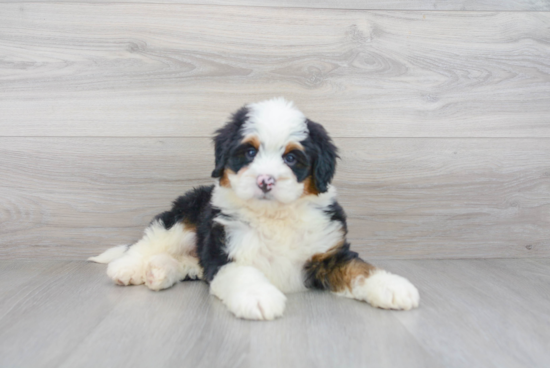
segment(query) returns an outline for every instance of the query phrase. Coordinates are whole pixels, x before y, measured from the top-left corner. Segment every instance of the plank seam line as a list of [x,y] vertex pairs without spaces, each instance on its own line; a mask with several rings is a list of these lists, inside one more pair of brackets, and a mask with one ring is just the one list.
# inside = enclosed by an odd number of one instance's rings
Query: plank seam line
[[0,4],[17,4],[21,5],[28,4],[39,4],[56,5],[77,4],[100,5],[160,5],[187,6],[222,7],[258,8],[275,9],[284,9],[289,10],[293,9],[310,10],[322,10],[345,11],[363,11],[367,12],[371,11],[396,12],[440,12],[483,13],[543,13],[550,12],[550,10],[464,10],[460,9],[448,10],[428,9],[424,10],[420,9],[383,9],[337,8],[323,8],[309,7],[269,6],[249,5],[237,4],[233,5],[225,4],[211,4],[189,3],[165,2],[132,2],[116,1],[104,2],[82,1],[69,1],[57,2],[35,1],[24,2],[14,1],[0,1]]

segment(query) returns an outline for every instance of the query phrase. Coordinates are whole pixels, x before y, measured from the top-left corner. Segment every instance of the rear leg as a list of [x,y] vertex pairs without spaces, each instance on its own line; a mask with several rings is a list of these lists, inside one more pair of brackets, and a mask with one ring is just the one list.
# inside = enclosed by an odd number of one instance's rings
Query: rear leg
[[100,263],[110,263],[107,272],[111,279],[120,285],[140,284],[144,283],[153,290],[160,290],[171,286],[179,280],[187,278],[203,278],[203,271],[199,264],[196,247],[196,225],[199,221],[203,211],[208,208],[214,186],[202,186],[189,191],[185,195],[178,198],[173,202],[172,210],[158,214],[145,231],[143,237],[136,243],[126,248],[122,246],[113,248],[96,257],[88,259]]
[[148,261],[145,271],[145,284],[152,290],[157,291],[168,288],[178,282],[187,278],[195,279],[202,278],[202,271],[197,258],[190,256],[179,257],[179,260],[167,253],[162,253],[152,256]]
[[145,283],[151,290],[162,290],[187,277],[202,278],[202,270],[195,255],[196,241],[195,227],[178,222],[167,229],[161,219],[157,219],[147,228],[141,240],[131,246],[120,258],[116,259],[109,264],[107,271],[108,276],[116,283],[120,285],[137,285]]

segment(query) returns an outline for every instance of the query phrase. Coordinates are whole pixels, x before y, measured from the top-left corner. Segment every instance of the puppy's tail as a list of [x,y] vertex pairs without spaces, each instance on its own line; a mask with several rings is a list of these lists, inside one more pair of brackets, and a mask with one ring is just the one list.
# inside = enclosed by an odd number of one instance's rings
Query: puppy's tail
[[92,261],[93,262],[106,264],[122,256],[126,251],[129,247],[129,245],[118,245],[120,246],[116,246],[109,249],[97,256],[88,258],[88,261]]

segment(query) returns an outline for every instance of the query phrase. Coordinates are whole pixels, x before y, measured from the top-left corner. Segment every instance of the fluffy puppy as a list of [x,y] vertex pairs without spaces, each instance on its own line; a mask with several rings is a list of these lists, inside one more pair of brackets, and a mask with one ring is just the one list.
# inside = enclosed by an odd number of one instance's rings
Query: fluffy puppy
[[236,112],[227,124],[215,133],[215,167],[211,176],[219,180],[213,185],[196,188],[175,200],[171,210],[157,215],[146,229],[143,238],[131,246],[114,247],[89,260],[108,264],[107,275],[118,285],[143,284],[153,290],[165,289],[184,279],[201,279],[210,284],[210,292],[221,300],[236,317],[268,321],[283,315],[286,300],[285,293],[300,291],[310,288],[328,290],[339,295],[367,302],[376,307],[388,309],[409,309],[419,306],[418,290],[406,279],[379,269],[367,263],[351,250],[346,238],[347,230],[345,213],[336,200],[336,189],[330,184],[336,169],[337,149],[323,127],[307,119],[293,104],[281,98],[247,105]]

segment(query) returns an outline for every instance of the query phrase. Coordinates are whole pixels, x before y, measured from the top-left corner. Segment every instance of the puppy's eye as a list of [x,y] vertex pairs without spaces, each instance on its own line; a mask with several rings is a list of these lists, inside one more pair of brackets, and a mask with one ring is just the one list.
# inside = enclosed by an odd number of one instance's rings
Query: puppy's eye
[[257,150],[253,148],[250,148],[246,150],[245,154],[247,158],[251,160],[256,156],[257,152]]
[[283,158],[284,161],[287,165],[292,166],[297,162],[297,159],[295,155],[290,153],[290,154],[285,155]]

